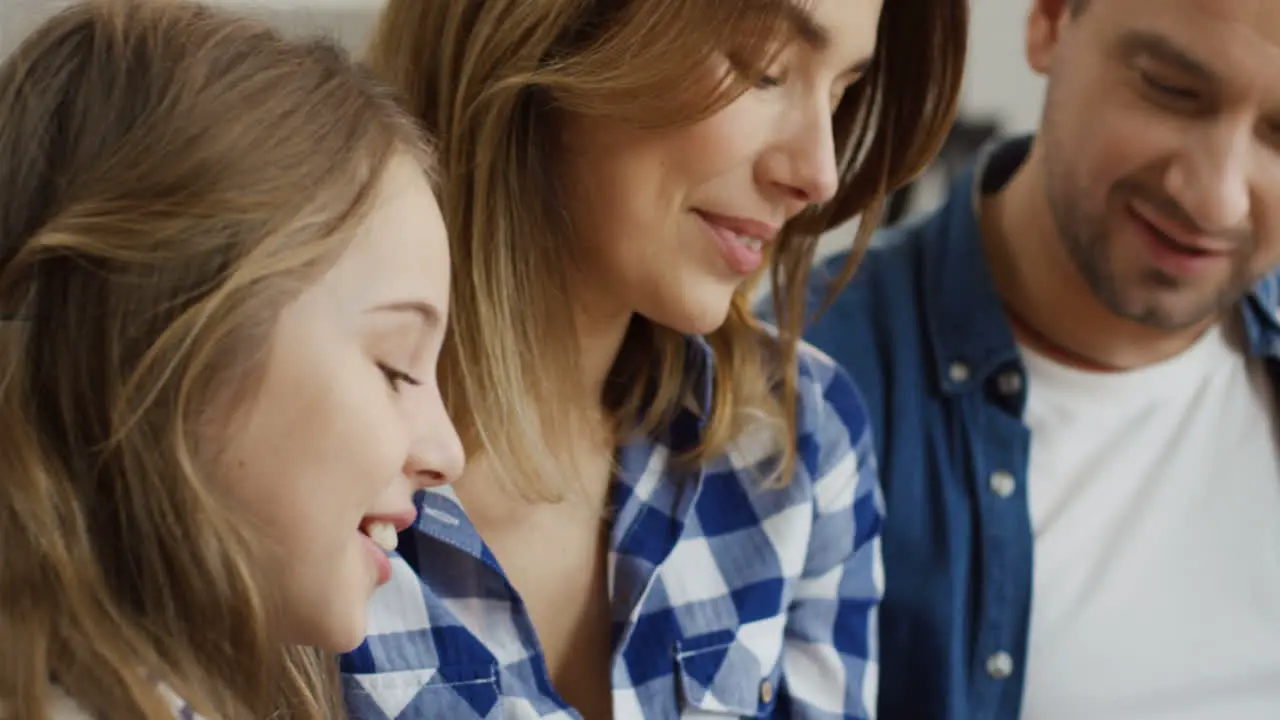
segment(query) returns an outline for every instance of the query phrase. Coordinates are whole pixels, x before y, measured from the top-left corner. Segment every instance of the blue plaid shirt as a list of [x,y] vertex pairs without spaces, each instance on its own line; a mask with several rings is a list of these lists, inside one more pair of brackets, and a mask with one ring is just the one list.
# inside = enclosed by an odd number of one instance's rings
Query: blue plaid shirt
[[[657,720],[694,717],[873,718],[877,678],[877,614],[883,586],[879,538],[884,511],[864,406],[850,379],[827,358],[807,347],[801,351],[798,468],[785,488],[765,488],[759,477],[775,455],[768,435],[738,437],[725,455],[691,472],[672,463],[673,456],[701,439],[701,413],[685,412],[659,437],[634,441],[619,449],[619,473],[613,481],[608,576],[614,617],[612,671],[614,720]],[[390,582],[374,595],[366,642],[340,660],[348,709],[353,718],[371,720],[392,718],[487,719],[580,718],[555,692],[528,614],[497,562],[448,487],[420,494],[418,523],[403,535]],[[705,372],[700,373],[704,408],[714,377],[710,348],[700,337],[691,341]]]

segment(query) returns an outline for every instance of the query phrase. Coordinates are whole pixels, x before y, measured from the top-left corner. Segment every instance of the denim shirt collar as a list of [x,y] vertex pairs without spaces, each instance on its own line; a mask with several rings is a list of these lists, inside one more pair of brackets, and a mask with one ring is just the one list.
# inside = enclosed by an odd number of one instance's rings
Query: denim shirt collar
[[1016,344],[990,271],[980,233],[976,207],[980,188],[988,191],[1003,186],[1022,162],[1030,146],[1029,137],[991,144],[981,150],[975,163],[954,182],[942,208],[924,221],[935,226],[922,233],[928,240],[922,249],[924,288],[930,289],[923,300],[933,349],[933,364],[937,385],[946,394],[962,393],[979,386],[995,371],[1018,360]]

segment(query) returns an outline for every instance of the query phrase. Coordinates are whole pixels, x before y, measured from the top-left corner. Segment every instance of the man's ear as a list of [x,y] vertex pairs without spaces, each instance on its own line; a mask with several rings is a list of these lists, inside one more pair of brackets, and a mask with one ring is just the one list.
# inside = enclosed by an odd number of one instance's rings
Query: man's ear
[[1032,70],[1041,75],[1046,74],[1051,66],[1051,60],[1060,38],[1060,34],[1065,23],[1070,21],[1073,11],[1079,0],[1032,0],[1027,22],[1025,42],[1025,50],[1028,63]]

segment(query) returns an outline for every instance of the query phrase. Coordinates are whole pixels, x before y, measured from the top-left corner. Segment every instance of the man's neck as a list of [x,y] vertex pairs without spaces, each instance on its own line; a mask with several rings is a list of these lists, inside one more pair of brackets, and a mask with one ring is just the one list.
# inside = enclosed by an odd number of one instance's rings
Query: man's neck
[[1040,146],[1034,144],[1025,162],[1001,190],[978,198],[980,230],[997,292],[1003,302],[1017,340],[1061,363],[1087,370],[1116,371],[1144,367],[1170,358],[1190,347],[1206,328],[1198,327],[1176,332],[1156,331],[1113,314],[1093,293],[1058,236],[1047,198]]

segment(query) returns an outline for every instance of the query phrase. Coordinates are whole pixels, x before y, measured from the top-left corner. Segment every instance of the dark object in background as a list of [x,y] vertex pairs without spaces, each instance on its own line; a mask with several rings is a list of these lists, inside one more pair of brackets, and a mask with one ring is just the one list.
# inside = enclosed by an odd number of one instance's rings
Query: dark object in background
[[881,223],[882,227],[892,225],[902,220],[912,210],[911,203],[917,194],[921,182],[939,174],[944,187],[949,187],[957,176],[969,163],[982,146],[1001,133],[1000,124],[988,117],[960,117],[953,126],[938,156],[922,176],[890,196]]

